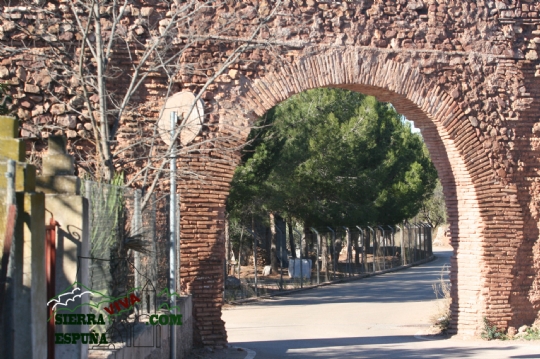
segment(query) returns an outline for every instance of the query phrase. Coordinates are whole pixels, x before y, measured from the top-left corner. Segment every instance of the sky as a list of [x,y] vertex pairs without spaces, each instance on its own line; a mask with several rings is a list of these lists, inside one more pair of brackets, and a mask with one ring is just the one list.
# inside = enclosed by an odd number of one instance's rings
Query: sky
[[411,121],[405,118],[405,121],[411,124],[411,129],[413,133],[420,133],[420,129],[416,128],[413,121]]

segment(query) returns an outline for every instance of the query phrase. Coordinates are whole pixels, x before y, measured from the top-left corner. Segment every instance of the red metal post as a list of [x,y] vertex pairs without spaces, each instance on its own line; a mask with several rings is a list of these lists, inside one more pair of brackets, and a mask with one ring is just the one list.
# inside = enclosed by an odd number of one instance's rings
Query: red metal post
[[2,263],[2,269],[0,273],[0,319],[4,310],[4,302],[8,268],[9,264],[9,260],[15,227],[16,223],[17,213],[17,209],[16,205],[12,204],[8,207],[8,215],[6,223],[6,228],[4,240]]
[[[59,224],[51,217],[49,225],[46,226],[46,246],[45,250],[46,262],[47,297],[48,301],[55,296],[55,278],[56,256],[56,226]],[[47,341],[48,359],[54,359],[55,355],[55,330],[53,312],[52,308],[54,304],[52,303],[47,308],[47,318],[50,318],[47,325]]]

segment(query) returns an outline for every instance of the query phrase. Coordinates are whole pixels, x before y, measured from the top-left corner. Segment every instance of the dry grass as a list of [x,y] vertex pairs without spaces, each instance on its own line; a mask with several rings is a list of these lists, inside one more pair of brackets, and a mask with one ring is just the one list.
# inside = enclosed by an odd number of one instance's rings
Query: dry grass
[[449,267],[445,265],[441,270],[440,278],[438,282],[434,283],[432,286],[435,294],[437,298],[437,308],[435,314],[431,318],[431,319],[435,326],[439,327],[442,333],[446,333],[450,322],[450,307],[451,303],[450,288],[450,282],[445,279],[445,275],[449,272]]

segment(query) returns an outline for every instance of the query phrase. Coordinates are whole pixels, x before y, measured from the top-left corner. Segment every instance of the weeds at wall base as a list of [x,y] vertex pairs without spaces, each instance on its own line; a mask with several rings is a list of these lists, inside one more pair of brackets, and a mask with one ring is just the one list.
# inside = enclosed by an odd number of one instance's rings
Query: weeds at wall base
[[495,325],[490,322],[487,318],[488,317],[483,317],[483,329],[481,333],[481,338],[489,341],[490,340],[499,339],[503,340],[507,340],[508,338],[506,334],[502,331]]
[[441,270],[441,274],[438,282],[433,284],[432,286],[437,299],[441,299],[437,306],[437,311],[432,317],[432,321],[436,327],[440,329],[442,334],[446,334],[448,330],[450,323],[451,313],[450,308],[451,302],[450,289],[450,285],[449,281],[445,279],[445,275],[448,275],[449,271],[449,268],[446,264]]
[[536,327],[530,327],[525,330],[524,335],[520,336],[521,335],[517,335],[514,339],[521,339],[529,341],[534,340],[540,340],[540,328]]

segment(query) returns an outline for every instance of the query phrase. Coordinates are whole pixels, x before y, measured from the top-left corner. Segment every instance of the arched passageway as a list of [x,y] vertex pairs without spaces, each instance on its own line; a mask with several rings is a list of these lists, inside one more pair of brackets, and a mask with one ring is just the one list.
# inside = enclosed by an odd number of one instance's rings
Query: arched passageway
[[[295,93],[318,87],[338,87],[375,96],[380,100],[392,103],[398,111],[413,121],[420,128],[444,188],[454,252],[451,268],[452,321],[451,332],[478,336],[481,329],[482,318],[486,316],[502,327],[515,326],[534,319],[536,302],[530,292],[533,280],[532,243],[524,240],[524,209],[518,201],[521,189],[512,180],[513,169],[511,164],[506,167],[494,167],[491,146],[499,146],[496,135],[513,139],[518,135],[519,128],[508,128],[503,136],[498,132],[492,139],[484,135],[461,102],[442,89],[433,78],[427,76],[413,64],[413,59],[398,61],[385,52],[357,48],[322,51],[304,57],[256,80],[242,79],[241,95],[234,100],[241,105],[228,109],[224,107],[220,114],[220,130],[234,136],[239,143],[247,138],[252,120]],[[187,201],[182,204],[188,213],[191,204],[199,206],[197,193],[212,192],[215,187],[211,184],[204,190],[204,185],[196,189],[187,189]],[[196,292],[197,284],[207,282],[198,275],[186,275],[186,289]],[[221,258],[215,258],[215,282],[220,282]],[[221,232],[211,250],[220,254],[223,237]],[[231,174],[235,167],[229,164],[221,167]],[[535,228],[528,226],[530,233],[537,239]],[[200,261],[200,268],[208,268],[209,263]],[[184,218],[183,224],[191,223],[189,218]],[[228,193],[224,182],[223,193]],[[212,326],[220,324],[214,320]],[[183,261],[190,256],[183,255]],[[476,61],[489,61],[481,58]]]
[[[481,205],[476,191],[484,189],[475,185],[471,177],[491,177],[488,160],[484,155],[483,146],[476,138],[474,129],[455,101],[423,78],[420,71],[411,69],[409,64],[396,62],[374,54],[361,56],[356,52],[332,52],[312,56],[273,76],[286,80],[280,87],[280,82],[263,79],[250,84],[253,102],[258,100],[271,107],[283,99],[284,91],[291,89],[287,96],[312,87],[339,87],[375,96],[380,100],[392,103],[398,111],[410,119],[414,119],[415,123],[421,130],[443,185],[451,226],[452,240],[456,254],[452,263],[453,329],[473,334],[479,321],[486,312],[484,306],[491,304],[480,294],[485,281],[480,272],[488,264],[483,257],[484,228],[489,226],[481,215]],[[475,170],[467,166],[465,152],[470,162],[476,164]],[[247,95],[246,104],[251,99]]]

